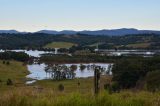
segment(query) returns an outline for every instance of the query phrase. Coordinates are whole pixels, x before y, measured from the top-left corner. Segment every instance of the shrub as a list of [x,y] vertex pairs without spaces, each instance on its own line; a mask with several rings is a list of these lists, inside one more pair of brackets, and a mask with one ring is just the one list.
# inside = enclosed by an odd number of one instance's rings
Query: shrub
[[64,92],[64,85],[63,84],[59,84],[58,89],[58,90],[62,92],[63,90]]
[[11,79],[8,79],[6,83],[8,85],[13,85],[13,83]]
[[4,64],[7,62],[3,61],[3,65]]
[[139,79],[144,77],[147,72],[144,66],[146,64],[142,62],[141,62],[137,59],[135,60],[122,60],[115,63],[112,70],[113,74],[113,81],[118,82],[118,84],[119,84],[121,88],[125,88],[126,89],[135,87],[137,82]]
[[104,85],[104,89],[106,89],[111,95],[111,93],[120,92],[120,88],[118,83],[116,82],[111,83],[113,84],[108,84],[108,83]]
[[159,70],[157,71],[148,72],[147,76],[146,77],[146,82],[147,88],[148,90],[153,92],[156,91],[160,91],[160,71]]
[[10,62],[8,61],[5,63],[8,65],[10,65]]

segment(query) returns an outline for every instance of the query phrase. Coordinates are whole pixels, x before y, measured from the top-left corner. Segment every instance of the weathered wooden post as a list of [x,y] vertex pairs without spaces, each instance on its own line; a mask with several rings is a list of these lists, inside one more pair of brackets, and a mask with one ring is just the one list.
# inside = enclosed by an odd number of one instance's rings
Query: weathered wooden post
[[100,67],[96,67],[94,73],[94,93],[95,95],[99,93],[99,89],[100,87],[99,88],[100,78]]

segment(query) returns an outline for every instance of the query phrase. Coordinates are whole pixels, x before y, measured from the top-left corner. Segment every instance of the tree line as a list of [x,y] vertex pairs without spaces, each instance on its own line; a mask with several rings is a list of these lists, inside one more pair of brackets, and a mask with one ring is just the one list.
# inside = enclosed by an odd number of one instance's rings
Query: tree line
[[[121,45],[135,44],[134,43],[136,42],[141,43],[146,42],[150,43],[150,46],[147,48],[145,49],[159,49],[160,47],[159,43],[160,37],[159,35],[153,34],[142,34],[134,35],[116,36],[105,36],[87,35],[83,34],[69,35],[55,35],[40,33],[28,33],[26,34],[0,34],[0,48],[3,49],[27,49],[25,48],[34,49],[38,49],[42,48],[47,44],[55,41],[58,42],[69,42],[74,43],[81,47],[91,47],[89,46],[93,44],[100,43],[98,48],[109,49],[115,49],[113,48],[118,47],[121,49],[133,49]],[[96,46],[97,45],[93,46],[96,47]]]

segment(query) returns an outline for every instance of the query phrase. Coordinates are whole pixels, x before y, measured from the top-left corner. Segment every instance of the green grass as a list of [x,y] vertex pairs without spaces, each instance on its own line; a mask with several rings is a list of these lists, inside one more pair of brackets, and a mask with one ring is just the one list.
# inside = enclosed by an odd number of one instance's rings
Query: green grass
[[24,83],[26,80],[25,76],[30,73],[28,71],[26,65],[22,65],[24,64],[21,62],[13,61],[9,61],[10,63],[9,65],[5,64],[4,65],[2,60],[0,60],[0,79],[2,82],[0,84],[0,91],[3,89],[11,88],[7,86],[6,83],[7,79],[11,79],[13,81],[14,85],[24,84]]
[[[21,62],[12,61],[11,60],[9,65],[5,64],[4,65],[2,61],[0,61],[0,78],[3,82],[3,84],[0,84],[0,106],[160,106],[160,92],[152,93],[145,91],[137,91],[125,90],[118,93],[109,94],[107,91],[105,91],[103,87],[106,82],[110,82],[111,81],[111,77],[103,76],[101,76],[100,83],[100,94],[96,96],[93,93],[94,88],[93,85],[93,78],[85,78],[70,80],[60,80],[62,81],[46,80],[38,81],[35,83],[29,86],[25,85],[24,83],[26,79],[25,77],[28,73],[26,66],[21,63]],[[7,86],[5,83],[8,78],[12,79],[15,83],[11,86]],[[61,83],[64,87],[64,91],[59,91],[58,87]],[[17,83],[22,83],[21,85],[15,84]],[[77,85],[79,81],[80,85]]]
[[75,45],[76,45],[76,44],[68,42],[53,42],[48,44],[44,47],[47,48],[70,48]]
[[[71,93],[66,95],[63,94],[63,92],[54,92],[54,90],[44,90],[40,91],[36,89],[31,88],[23,89],[25,88],[21,89],[15,89],[14,91],[1,94],[0,99],[0,106],[159,106],[160,104],[160,93],[155,93],[155,94],[147,92],[142,92],[144,91],[139,92],[123,91],[120,93],[109,94],[105,91],[103,91],[96,97],[91,93],[82,94],[78,92]],[[62,95],[57,95],[57,93],[59,93]]]
[[104,42],[97,42],[99,43],[95,43],[87,46],[93,47],[97,47],[98,44],[98,46],[104,44]]
[[[82,94],[91,93],[93,92],[94,85],[93,83],[94,79],[92,78],[79,78],[81,79],[65,80],[59,81],[49,80],[45,80],[37,81],[34,85],[47,89],[51,89],[55,91],[56,92],[60,91],[58,89],[58,85],[63,84],[65,88],[63,93],[67,94],[69,93],[78,92]],[[111,79],[110,77],[106,77],[102,76],[100,82],[101,80],[101,84],[100,87],[102,91],[104,87],[103,87],[105,83],[110,81]],[[78,86],[78,81],[81,84],[79,85]]]
[[150,46],[150,43],[137,43],[135,44],[128,44],[126,47],[139,48],[146,48]]

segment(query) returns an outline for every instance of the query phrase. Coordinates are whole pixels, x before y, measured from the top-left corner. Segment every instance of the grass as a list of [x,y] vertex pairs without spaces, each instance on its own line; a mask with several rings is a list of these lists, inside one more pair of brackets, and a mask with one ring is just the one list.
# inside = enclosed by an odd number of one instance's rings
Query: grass
[[98,46],[104,44],[104,42],[97,42],[99,43],[95,43],[87,46],[93,47],[97,47],[98,44]]
[[44,47],[47,48],[70,48],[75,45],[76,45],[76,44],[68,42],[53,42],[48,44]]
[[4,89],[11,88],[7,86],[6,83],[7,79],[11,79],[16,86],[21,85],[19,84],[24,84],[24,83],[26,80],[25,76],[28,74],[29,74],[29,73],[26,66],[22,64],[24,63],[20,62],[14,61],[9,61],[9,62],[8,66],[7,64],[3,64],[3,62],[4,61],[0,60],[0,81],[1,79],[0,88],[0,92]]
[[139,48],[146,48],[150,46],[150,43],[137,43],[135,44],[128,44],[126,47]]
[[[109,77],[101,76],[100,94],[96,96],[93,93],[93,78],[80,79],[68,80],[57,81],[49,80],[45,80],[39,81],[29,86],[25,86],[15,87],[6,91],[2,92],[0,96],[0,106],[159,106],[160,104],[160,92],[152,93],[145,91],[141,91],[137,92],[129,90],[125,90],[118,93],[109,94],[106,90],[103,89],[103,84],[110,80],[110,78]],[[64,91],[59,91],[58,89],[58,85],[63,83],[64,87]],[[81,82],[80,83],[78,87],[77,82]]]
[[[58,81],[48,80],[44,80],[38,81],[34,84],[42,88],[47,89],[51,89],[55,91],[56,92],[60,91],[58,89],[58,85],[62,84],[62,86],[63,84],[65,88],[63,93],[67,94],[75,92],[78,92],[82,94],[91,93],[93,92],[93,87],[94,89],[93,84],[94,86],[93,81],[95,79],[91,78],[79,78],[81,79],[66,80]],[[106,82],[110,82],[111,78],[109,77],[102,76],[100,82],[101,80],[101,84],[100,87],[102,91],[104,87],[104,85]],[[80,83],[80,85],[77,84]]]
[[[78,92],[71,93],[66,95],[63,94],[63,92],[56,92],[53,90],[44,90],[40,91],[36,89],[30,88],[24,88],[22,89],[14,89],[14,91],[1,94],[0,99],[0,106],[159,106],[160,104],[160,93],[155,93],[155,94],[143,91],[139,92],[123,91],[120,93],[109,94],[105,91],[103,91],[98,95],[96,97],[91,93],[82,94]],[[57,93],[61,93],[62,94],[58,96]]]
[[[125,90],[118,93],[109,94],[103,87],[106,82],[110,82],[111,81],[111,77],[101,76],[100,83],[100,94],[96,96],[93,93],[93,78],[83,78],[71,80],[60,80],[62,81],[46,80],[38,81],[35,83],[31,85],[25,85],[24,83],[26,79],[25,77],[28,73],[26,66],[22,64],[24,63],[14,61],[10,61],[9,65],[5,64],[4,65],[2,61],[0,61],[0,78],[3,82],[0,86],[0,106],[160,106],[160,92],[152,93],[145,91],[137,91]],[[11,86],[6,86],[6,81],[8,78],[12,79],[15,83]],[[64,91],[59,91],[58,87],[61,83],[64,87]],[[17,86],[17,83],[22,83],[21,85]],[[78,86],[78,82],[80,83]]]

